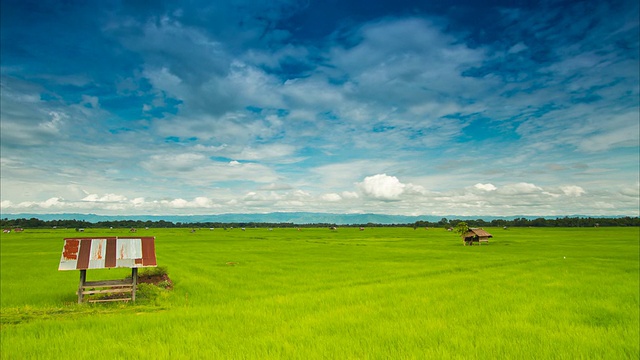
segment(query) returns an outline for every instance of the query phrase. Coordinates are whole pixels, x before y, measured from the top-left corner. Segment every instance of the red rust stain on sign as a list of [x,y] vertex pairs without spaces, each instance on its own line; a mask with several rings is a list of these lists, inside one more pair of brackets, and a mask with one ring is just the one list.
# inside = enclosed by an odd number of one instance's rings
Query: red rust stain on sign
[[103,259],[102,258],[102,243],[101,240],[98,244],[98,248],[96,252],[97,258],[99,260]]
[[67,260],[76,260],[77,258],[79,246],[80,243],[79,240],[71,239],[65,241],[65,243],[63,251],[63,257]]

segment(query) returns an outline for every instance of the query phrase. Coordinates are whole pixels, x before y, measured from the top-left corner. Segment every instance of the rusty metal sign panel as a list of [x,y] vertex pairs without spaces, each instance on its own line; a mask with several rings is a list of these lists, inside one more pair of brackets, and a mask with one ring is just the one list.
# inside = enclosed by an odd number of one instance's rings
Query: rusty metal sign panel
[[65,238],[62,254],[58,270],[78,270],[112,268],[118,268],[122,267],[126,268],[153,267],[157,266],[155,251],[155,237],[139,237],[135,238],[129,237],[124,238],[120,237],[105,237],[103,238]]

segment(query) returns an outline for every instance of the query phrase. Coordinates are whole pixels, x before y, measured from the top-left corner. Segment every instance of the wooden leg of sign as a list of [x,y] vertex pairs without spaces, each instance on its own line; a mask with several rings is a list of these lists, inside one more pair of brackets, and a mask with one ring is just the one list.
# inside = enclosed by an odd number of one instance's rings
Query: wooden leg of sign
[[132,268],[132,302],[135,302],[136,298],[135,296],[136,294],[137,283],[138,277],[138,269],[136,268]]
[[83,288],[85,284],[86,280],[86,270],[80,270],[80,278],[78,290],[78,303],[82,303],[83,301]]

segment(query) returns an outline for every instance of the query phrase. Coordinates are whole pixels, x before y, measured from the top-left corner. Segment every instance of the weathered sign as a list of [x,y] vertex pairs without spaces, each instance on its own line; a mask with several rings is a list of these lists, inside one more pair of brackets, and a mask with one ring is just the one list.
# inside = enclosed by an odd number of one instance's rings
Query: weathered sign
[[103,238],[68,238],[64,239],[64,245],[58,270],[78,270],[112,268],[128,268],[151,267],[157,267],[155,251],[155,237],[149,237],[124,238],[120,237],[105,237]]

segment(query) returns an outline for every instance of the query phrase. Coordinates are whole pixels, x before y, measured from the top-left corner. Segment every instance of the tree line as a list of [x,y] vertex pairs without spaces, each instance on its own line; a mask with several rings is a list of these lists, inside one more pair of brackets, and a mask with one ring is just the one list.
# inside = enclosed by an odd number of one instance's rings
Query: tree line
[[436,223],[423,221],[416,221],[415,227],[432,227],[436,226],[440,227],[451,228],[455,227],[459,222],[465,222],[470,227],[565,227],[617,227],[640,226],[640,217],[620,217],[616,218],[594,217],[566,217],[558,217],[554,219],[545,218],[541,217],[532,219],[523,217],[511,219],[495,219],[488,221],[481,219],[472,220],[468,219],[462,220],[457,219],[451,220],[443,218]]
[[200,228],[285,228],[308,227],[406,227],[423,228],[428,227],[453,228],[460,222],[466,222],[469,227],[600,227],[617,227],[640,226],[640,217],[621,217],[615,218],[593,217],[566,217],[551,219],[542,217],[533,219],[523,217],[512,219],[494,219],[488,222],[482,219],[470,220],[451,219],[443,218],[438,221],[418,221],[414,223],[382,224],[373,223],[341,225],[329,223],[312,223],[306,224],[284,223],[236,222],[225,223],[221,222],[174,222],[162,220],[157,221],[121,220],[90,222],[83,220],[41,220],[36,218],[0,219],[0,228],[75,228]]

